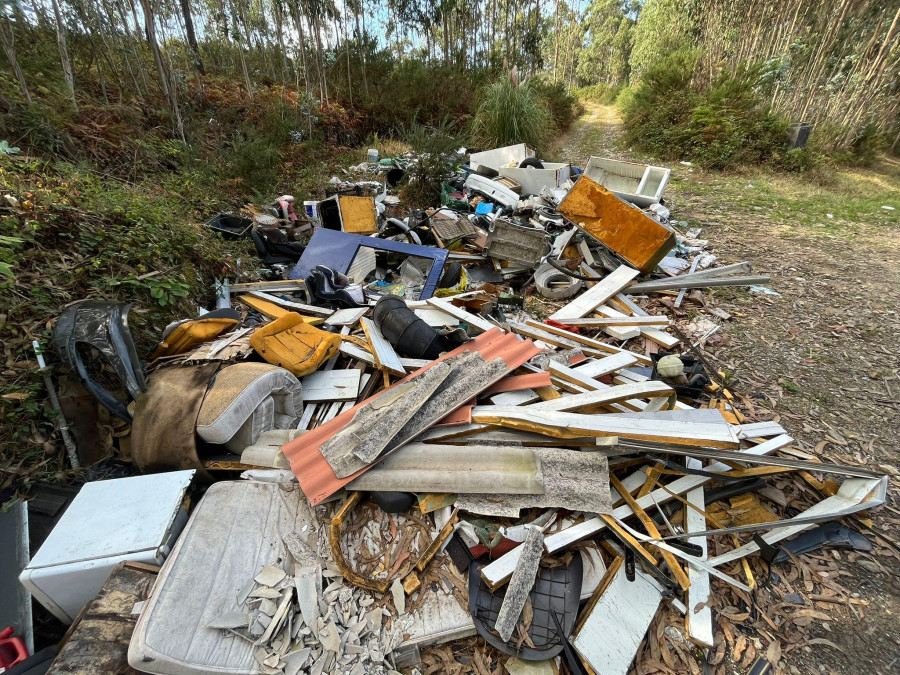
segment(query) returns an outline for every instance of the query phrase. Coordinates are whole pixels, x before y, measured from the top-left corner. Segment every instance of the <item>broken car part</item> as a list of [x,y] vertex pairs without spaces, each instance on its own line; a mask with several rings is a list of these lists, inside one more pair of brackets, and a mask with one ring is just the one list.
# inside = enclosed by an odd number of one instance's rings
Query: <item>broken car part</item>
[[127,406],[91,378],[81,346],[93,348],[105,357],[134,401],[146,387],[145,376],[128,326],[127,315],[133,304],[88,300],[76,303],[66,308],[57,321],[52,337],[53,346],[64,363],[77,373],[85,386],[97,400],[115,415],[128,423],[132,421]]

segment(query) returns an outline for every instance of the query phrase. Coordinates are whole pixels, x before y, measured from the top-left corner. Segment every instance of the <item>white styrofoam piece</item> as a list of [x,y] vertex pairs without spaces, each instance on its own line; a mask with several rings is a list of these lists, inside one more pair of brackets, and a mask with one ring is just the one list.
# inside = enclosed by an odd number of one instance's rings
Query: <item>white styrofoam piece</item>
[[117,563],[129,560],[161,565],[186,521],[184,497],[195,471],[187,470],[86,483],[80,491],[19,579],[45,607],[64,622],[71,622],[85,604],[94,598]]

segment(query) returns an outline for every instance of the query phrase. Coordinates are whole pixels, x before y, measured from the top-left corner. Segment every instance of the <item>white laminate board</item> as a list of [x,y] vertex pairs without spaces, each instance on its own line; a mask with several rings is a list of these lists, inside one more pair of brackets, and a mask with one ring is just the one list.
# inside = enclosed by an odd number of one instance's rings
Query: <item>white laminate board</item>
[[304,403],[331,401],[345,401],[357,399],[360,382],[361,371],[357,367],[344,370],[317,371],[301,378],[302,390],[302,395]]
[[622,265],[597,283],[587,291],[554,313],[550,318],[557,320],[568,318],[577,318],[584,317],[596,308],[604,303],[624,288],[640,272],[628,266]]

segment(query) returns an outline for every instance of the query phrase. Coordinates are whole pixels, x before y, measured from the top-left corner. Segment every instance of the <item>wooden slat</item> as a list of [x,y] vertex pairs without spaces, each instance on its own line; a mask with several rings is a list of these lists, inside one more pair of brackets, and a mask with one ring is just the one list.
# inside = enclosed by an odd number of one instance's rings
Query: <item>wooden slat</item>
[[301,379],[302,389],[302,398],[305,403],[318,402],[348,401],[357,399],[360,383],[361,370],[354,368],[343,370],[336,370],[318,371],[306,376]]
[[[609,345],[598,340],[582,335],[573,333],[564,329],[530,320],[526,320],[523,330],[540,331],[546,337],[545,341],[550,340],[565,341],[560,345],[571,348],[574,344],[587,354],[603,357],[609,354],[620,353],[632,354],[636,360],[646,365],[653,365],[650,358],[613,345]],[[586,346],[590,351],[584,349]],[[511,327],[514,322],[510,322]]]
[[556,411],[594,411],[595,408],[625,401],[632,398],[658,398],[671,399],[675,392],[666,384],[659,381],[648,381],[646,382],[616,386],[560,398],[556,400],[539,402],[527,406],[527,410]]
[[[688,565],[688,573],[690,584],[687,599],[688,610],[686,623],[689,639],[708,648],[714,646],[714,638],[711,607],[709,607],[710,589],[710,580],[707,571]],[[706,518],[694,508],[686,507],[685,512],[685,531],[689,533],[706,530]],[[704,488],[700,486],[688,492],[685,496],[688,503],[699,508],[702,512],[705,508]],[[688,543],[699,545],[702,550],[701,560],[706,561],[708,556],[707,539],[704,535],[687,539]],[[699,460],[687,458],[687,468],[701,469],[703,465]]]
[[361,321],[362,326],[369,343],[374,350],[376,363],[378,367],[386,370],[396,375],[405,376],[406,372],[400,359],[393,347],[383,336],[375,324],[373,320],[363,317]]
[[695,447],[720,448],[737,448],[736,437],[729,427],[721,425],[643,419],[639,417],[596,415],[548,411],[534,411],[527,407],[491,406],[479,406],[473,412],[473,423],[492,424],[541,433],[557,438],[566,438],[618,436],[638,440],[648,440]]
[[605,277],[594,286],[571,302],[566,305],[552,315],[551,319],[559,320],[567,318],[579,318],[585,316],[627,286],[630,281],[639,274],[638,270],[625,265],[623,265]]
[[259,291],[250,291],[248,294],[271,303],[300,312],[304,312],[308,314],[313,314],[323,316],[328,316],[332,314],[333,310],[306,304],[285,300],[271,294]]
[[497,326],[484,318],[468,312],[465,308],[458,307],[449,301],[433,297],[427,299],[426,302],[433,307],[456,318],[481,332],[486,332]]
[[575,327],[597,327],[620,326],[665,326],[669,324],[669,318],[659,315],[657,316],[648,316],[628,317],[630,316],[601,318],[597,317],[589,317],[573,319],[563,319],[559,321],[561,323]]

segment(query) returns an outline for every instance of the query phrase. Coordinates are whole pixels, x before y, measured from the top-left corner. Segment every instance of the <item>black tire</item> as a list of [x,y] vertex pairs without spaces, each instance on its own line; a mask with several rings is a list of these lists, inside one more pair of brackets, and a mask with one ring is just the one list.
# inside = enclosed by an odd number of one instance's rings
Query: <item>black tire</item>
[[457,285],[460,281],[462,273],[462,267],[459,263],[453,262],[447,265],[444,269],[438,283],[438,288],[450,288]]
[[529,168],[544,169],[544,165],[539,159],[532,157],[528,157],[521,161],[518,166],[520,168]]

